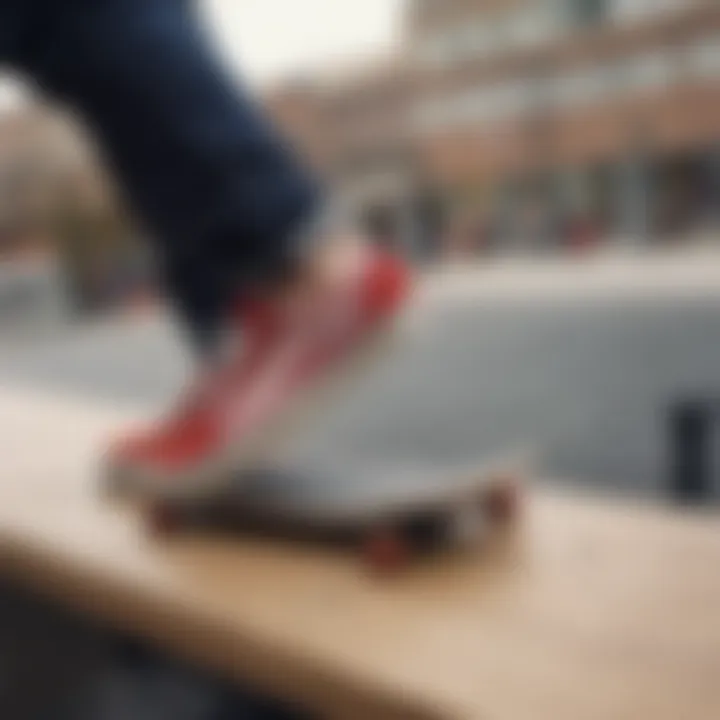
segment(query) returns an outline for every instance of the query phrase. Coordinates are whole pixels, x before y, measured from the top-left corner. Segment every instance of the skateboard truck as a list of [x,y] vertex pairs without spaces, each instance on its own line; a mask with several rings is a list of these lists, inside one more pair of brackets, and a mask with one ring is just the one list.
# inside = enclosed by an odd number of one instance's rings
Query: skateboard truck
[[519,514],[522,497],[521,483],[517,476],[509,472],[479,474],[455,488],[451,483],[432,493],[416,494],[410,491],[400,497],[366,500],[365,504],[334,506],[321,513],[313,504],[304,514],[292,506],[270,505],[254,506],[240,493],[195,500],[163,498],[151,500],[144,509],[148,530],[155,536],[165,537],[195,528],[243,529],[302,541],[312,539],[347,547],[359,553],[362,562],[373,571],[388,575],[403,570],[418,560],[450,550],[480,546],[494,532],[512,524]]

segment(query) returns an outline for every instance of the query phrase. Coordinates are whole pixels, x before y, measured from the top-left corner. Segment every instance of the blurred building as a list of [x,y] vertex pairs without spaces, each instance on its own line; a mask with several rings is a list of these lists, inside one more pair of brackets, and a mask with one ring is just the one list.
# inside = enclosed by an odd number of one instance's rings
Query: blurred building
[[82,186],[91,183],[97,186],[98,166],[88,144],[70,117],[40,104],[28,101],[11,110],[0,113],[0,258],[47,251],[53,244],[52,231],[53,216],[59,204],[72,193],[79,194]]
[[[4,276],[27,275],[26,268],[32,266],[34,274],[61,278],[72,306],[79,310],[102,308],[115,302],[122,295],[135,289],[128,286],[144,280],[144,268],[136,268],[141,256],[131,224],[119,202],[113,184],[104,169],[93,144],[72,115],[29,100],[8,113],[0,114],[0,270]],[[0,293],[0,311],[17,303],[13,299],[29,292],[16,292],[15,285],[7,281],[8,292]],[[22,289],[29,285],[23,280]]]
[[49,135],[45,117],[31,108],[23,107],[0,114],[0,256],[23,254],[39,249],[45,241],[41,237],[41,221],[46,214],[49,201],[57,186],[56,165],[54,154],[49,149]]
[[449,248],[463,252],[522,246],[536,249],[586,245],[601,238],[628,243],[668,242],[716,227],[720,213],[720,4],[714,0],[415,0],[407,4],[404,38],[395,56],[352,72],[336,70],[278,88],[269,101],[280,122],[377,233],[423,254]]

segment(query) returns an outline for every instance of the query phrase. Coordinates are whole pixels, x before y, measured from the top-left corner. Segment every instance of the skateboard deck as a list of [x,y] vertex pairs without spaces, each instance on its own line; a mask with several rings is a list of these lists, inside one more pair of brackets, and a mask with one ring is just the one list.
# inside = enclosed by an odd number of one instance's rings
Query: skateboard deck
[[510,526],[518,515],[521,497],[520,469],[511,462],[480,463],[441,469],[397,463],[346,470],[342,473],[287,467],[265,468],[239,475],[220,491],[209,497],[191,499],[155,499],[147,507],[147,520],[152,531],[163,535],[193,529],[234,529],[304,540],[315,540],[353,548],[376,569],[392,569],[404,566],[411,560],[444,550],[479,546],[493,532]]

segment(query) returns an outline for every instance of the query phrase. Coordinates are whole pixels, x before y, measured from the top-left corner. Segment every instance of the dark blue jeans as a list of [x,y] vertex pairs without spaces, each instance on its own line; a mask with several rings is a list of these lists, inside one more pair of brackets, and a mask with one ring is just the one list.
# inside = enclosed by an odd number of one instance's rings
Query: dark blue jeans
[[130,203],[154,238],[170,295],[198,340],[210,338],[231,296],[246,284],[282,271],[292,257],[303,230],[317,214],[321,193],[236,80],[232,80],[215,56],[189,0],[0,0],[0,59],[27,75],[43,89],[76,109],[97,138]]

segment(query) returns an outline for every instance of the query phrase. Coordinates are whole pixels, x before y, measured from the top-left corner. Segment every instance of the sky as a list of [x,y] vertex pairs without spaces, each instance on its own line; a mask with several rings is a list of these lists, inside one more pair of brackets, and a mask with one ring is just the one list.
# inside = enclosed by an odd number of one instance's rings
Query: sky
[[296,75],[306,69],[371,55],[391,45],[398,29],[402,0],[203,0],[213,30],[218,34],[223,49],[233,64],[240,68],[252,83],[267,84],[288,75]]

